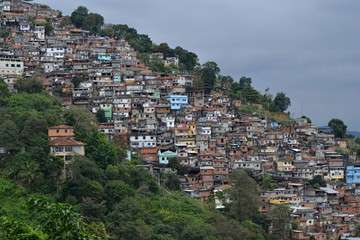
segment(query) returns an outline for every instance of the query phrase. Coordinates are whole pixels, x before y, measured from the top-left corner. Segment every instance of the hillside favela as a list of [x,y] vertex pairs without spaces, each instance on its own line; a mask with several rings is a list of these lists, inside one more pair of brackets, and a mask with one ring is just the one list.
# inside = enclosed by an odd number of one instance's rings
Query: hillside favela
[[238,79],[223,74],[215,61],[200,62],[197,54],[179,46],[172,48],[166,43],[156,43],[148,36],[127,25],[105,23],[103,16],[83,6],[76,8],[68,16],[50,6],[29,1],[5,0],[0,3],[0,240],[89,240],[93,239],[152,240],[280,240],[317,240],[360,239],[360,139],[348,134],[346,123],[338,118],[328,119],[327,126],[319,127],[312,123],[310,116],[293,117],[288,109],[291,105],[291,96],[283,91],[272,93],[267,88],[263,93],[255,88],[252,76],[244,76]]

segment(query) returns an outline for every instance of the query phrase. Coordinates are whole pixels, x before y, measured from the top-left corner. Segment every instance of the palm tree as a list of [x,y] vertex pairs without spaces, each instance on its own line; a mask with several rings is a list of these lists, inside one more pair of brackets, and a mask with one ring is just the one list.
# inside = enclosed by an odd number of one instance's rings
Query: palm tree
[[25,164],[22,170],[20,171],[19,176],[24,182],[27,186],[32,187],[36,180],[40,179],[42,177],[42,173],[41,173],[39,168],[39,164],[33,161],[29,162],[25,162]]

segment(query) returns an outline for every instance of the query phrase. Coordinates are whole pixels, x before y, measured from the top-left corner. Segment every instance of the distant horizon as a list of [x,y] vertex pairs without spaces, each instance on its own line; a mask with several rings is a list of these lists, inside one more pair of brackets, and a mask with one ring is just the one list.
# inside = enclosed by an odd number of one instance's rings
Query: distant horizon
[[[106,23],[125,24],[136,29],[140,33],[147,34],[156,43],[167,42],[170,47],[180,46],[197,54],[201,63],[214,60],[220,66],[222,75],[231,75],[236,81],[242,76],[251,77],[255,88],[262,92],[269,87],[272,94],[283,91],[291,98],[292,106],[288,109],[293,117],[307,116],[318,126],[335,118],[342,119],[349,129],[360,130],[360,110],[356,104],[360,87],[360,50],[358,46],[360,35],[357,24],[360,19],[360,1],[350,0],[345,3],[340,1],[332,0],[323,1],[319,0],[290,1],[280,0],[273,1],[257,0],[253,1],[231,0],[224,2],[209,0],[170,2],[163,0],[135,0],[120,3],[114,0],[92,1],[79,0],[75,1],[64,0],[60,1],[40,0],[35,2],[46,4],[53,8],[63,11],[64,15],[68,15],[80,5],[86,6],[90,11],[99,13],[104,16]],[[159,12],[165,5],[168,11]],[[181,14],[174,13],[186,13],[186,18]]]

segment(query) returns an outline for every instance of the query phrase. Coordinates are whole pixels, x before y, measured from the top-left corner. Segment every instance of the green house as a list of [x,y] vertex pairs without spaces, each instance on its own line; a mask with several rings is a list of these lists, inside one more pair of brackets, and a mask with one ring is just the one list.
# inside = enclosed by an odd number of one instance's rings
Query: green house
[[111,60],[111,56],[103,55],[98,55],[98,60]]
[[113,76],[113,81],[118,82],[120,82],[122,79],[122,77],[120,76]]
[[158,154],[159,163],[166,164],[168,164],[170,158],[175,157],[177,157],[177,151],[175,150],[174,152],[169,150],[168,150],[164,152],[161,152],[159,149]]
[[105,117],[108,118],[112,118],[112,108],[105,108],[101,109],[105,112]]

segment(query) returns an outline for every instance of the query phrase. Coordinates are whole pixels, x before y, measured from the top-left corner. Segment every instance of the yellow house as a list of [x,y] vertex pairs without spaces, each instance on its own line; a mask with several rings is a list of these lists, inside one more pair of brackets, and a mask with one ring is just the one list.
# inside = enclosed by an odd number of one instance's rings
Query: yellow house
[[329,169],[329,173],[327,177],[325,177],[326,181],[327,179],[332,180],[336,180],[334,181],[338,180],[339,181],[344,179],[345,177],[344,170],[345,169],[341,167],[335,168],[334,167]]
[[279,199],[273,199],[275,200],[271,200],[270,203],[273,204],[277,205],[282,204],[290,204],[290,201],[289,200]]

